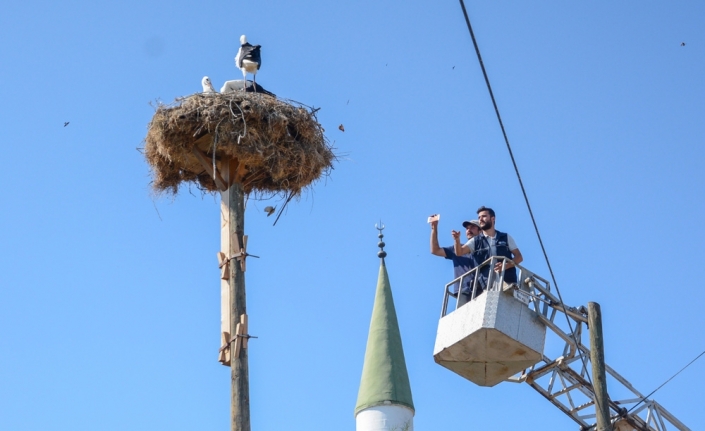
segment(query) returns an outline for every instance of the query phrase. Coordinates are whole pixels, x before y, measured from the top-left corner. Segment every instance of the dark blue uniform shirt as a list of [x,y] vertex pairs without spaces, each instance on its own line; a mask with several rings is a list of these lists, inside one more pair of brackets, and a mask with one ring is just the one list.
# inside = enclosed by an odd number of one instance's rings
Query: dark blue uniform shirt
[[[454,278],[459,277],[475,267],[474,261],[470,255],[460,256],[456,255],[453,247],[443,247],[445,254],[445,258],[453,261],[454,271]],[[470,293],[472,286],[472,277],[467,277],[463,282],[462,293]],[[451,293],[457,294],[458,287],[456,282],[451,288]]]

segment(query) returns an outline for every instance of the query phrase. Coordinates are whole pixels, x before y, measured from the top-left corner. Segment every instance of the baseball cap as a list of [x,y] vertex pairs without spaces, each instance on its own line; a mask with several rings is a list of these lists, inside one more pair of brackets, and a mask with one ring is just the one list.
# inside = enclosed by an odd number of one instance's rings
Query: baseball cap
[[465,229],[466,228],[471,224],[476,226],[480,229],[480,225],[478,220],[472,220],[470,221],[463,221],[462,225]]

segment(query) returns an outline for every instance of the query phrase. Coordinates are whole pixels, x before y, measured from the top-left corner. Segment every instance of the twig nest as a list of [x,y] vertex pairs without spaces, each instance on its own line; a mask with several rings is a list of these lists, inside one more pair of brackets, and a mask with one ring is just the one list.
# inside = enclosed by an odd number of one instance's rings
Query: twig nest
[[219,189],[209,168],[214,156],[218,167],[226,163],[237,168],[239,174],[236,180],[242,184],[245,192],[268,194],[286,193],[295,196],[322,176],[329,174],[336,157],[314,112],[295,102],[283,101],[267,95],[241,92],[223,94],[199,94],[177,99],[173,105],[159,105],[149,125],[145,143],[145,156],[152,170],[154,191],[177,194],[180,184],[190,181],[203,190],[213,192]]

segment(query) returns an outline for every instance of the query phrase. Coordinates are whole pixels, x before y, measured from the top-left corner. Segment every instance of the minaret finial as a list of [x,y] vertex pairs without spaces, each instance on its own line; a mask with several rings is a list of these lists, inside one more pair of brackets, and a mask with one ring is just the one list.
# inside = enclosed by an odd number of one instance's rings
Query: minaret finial
[[385,258],[387,254],[384,250],[383,247],[384,249],[385,244],[383,240],[384,234],[383,236],[382,232],[385,228],[384,224],[382,224],[381,219],[379,223],[380,224],[375,224],[375,228],[379,231],[378,237],[380,241],[379,240],[378,246],[381,250],[377,253],[379,258]]

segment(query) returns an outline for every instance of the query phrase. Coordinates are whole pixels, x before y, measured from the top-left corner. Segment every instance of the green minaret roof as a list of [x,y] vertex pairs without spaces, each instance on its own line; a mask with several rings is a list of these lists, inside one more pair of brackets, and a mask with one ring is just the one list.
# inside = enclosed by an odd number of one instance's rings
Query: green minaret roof
[[[388,275],[383,257],[386,253],[382,251],[378,254],[382,257],[380,267],[376,292],[360,386],[355,411],[355,415],[363,409],[379,405],[393,404],[406,406],[414,410],[409,379],[405,362],[403,348]],[[380,247],[384,246],[384,242],[380,242]]]

